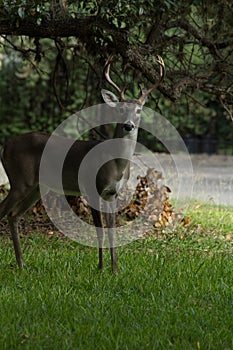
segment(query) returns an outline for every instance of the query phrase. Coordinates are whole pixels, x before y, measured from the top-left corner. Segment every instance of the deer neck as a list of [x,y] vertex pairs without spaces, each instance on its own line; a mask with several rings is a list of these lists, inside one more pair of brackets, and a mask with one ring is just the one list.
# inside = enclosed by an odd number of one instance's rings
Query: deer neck
[[122,124],[117,124],[116,127],[113,139],[120,139],[119,142],[119,147],[120,149],[118,150],[119,158],[115,160],[119,168],[125,168],[128,164],[128,163],[132,158],[136,147],[138,132],[137,128],[133,131],[129,133],[125,133],[124,128],[123,130]]

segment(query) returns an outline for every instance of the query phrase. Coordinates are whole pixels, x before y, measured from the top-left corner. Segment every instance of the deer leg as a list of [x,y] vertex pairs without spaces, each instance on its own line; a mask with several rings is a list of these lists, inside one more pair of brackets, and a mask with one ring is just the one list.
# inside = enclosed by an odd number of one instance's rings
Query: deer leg
[[19,236],[18,229],[18,218],[16,217],[11,217],[9,214],[8,216],[8,221],[10,229],[14,247],[16,259],[17,262],[19,267],[23,267],[24,265],[24,263],[22,257],[22,253]]
[[16,218],[12,219],[12,213],[17,206],[20,202],[22,194],[18,191],[11,189],[8,195],[0,204],[0,219],[6,215],[8,216],[8,221],[12,238],[14,246],[16,258],[17,261],[19,266],[23,266],[22,255],[20,247],[20,245],[18,233],[17,220]]
[[39,187],[38,186],[29,192],[28,192],[26,196],[15,204],[8,214],[8,221],[12,238],[14,246],[15,254],[17,262],[19,266],[19,267],[23,267],[24,263],[22,258],[22,254],[18,230],[18,222],[23,213],[27,211],[40,197]]
[[113,272],[117,272],[118,268],[116,255],[115,242],[114,234],[115,224],[115,197],[114,200],[111,202],[109,202],[108,210],[109,211],[105,213],[106,224],[107,226],[109,243],[110,251],[112,266],[112,270]]
[[11,189],[9,193],[5,199],[0,203],[0,220],[11,211],[20,200],[21,196],[20,192],[16,191]]
[[97,235],[99,252],[99,264],[98,266],[101,271],[103,268],[103,247],[105,236],[104,232],[102,216],[100,211],[93,208],[91,208],[92,215],[95,227],[96,227],[96,231]]

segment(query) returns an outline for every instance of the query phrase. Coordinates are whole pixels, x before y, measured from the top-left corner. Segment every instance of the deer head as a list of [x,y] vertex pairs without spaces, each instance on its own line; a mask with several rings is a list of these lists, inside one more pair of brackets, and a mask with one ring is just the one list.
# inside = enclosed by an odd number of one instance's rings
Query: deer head
[[160,74],[159,81],[154,84],[150,89],[141,89],[140,96],[136,99],[128,99],[124,96],[127,89],[127,84],[124,85],[123,89],[120,89],[115,82],[111,79],[110,74],[110,67],[112,60],[112,56],[110,56],[107,61],[105,65],[104,72],[105,77],[107,81],[119,94],[119,99],[115,94],[108,90],[102,89],[101,93],[104,100],[110,107],[116,107],[119,102],[123,102],[119,106],[121,115],[127,116],[127,120],[124,123],[125,130],[129,132],[133,130],[138,125],[140,121],[140,117],[142,109],[148,95],[161,84],[164,79],[165,73],[165,66],[163,60],[160,56],[157,56],[157,61],[160,67]]

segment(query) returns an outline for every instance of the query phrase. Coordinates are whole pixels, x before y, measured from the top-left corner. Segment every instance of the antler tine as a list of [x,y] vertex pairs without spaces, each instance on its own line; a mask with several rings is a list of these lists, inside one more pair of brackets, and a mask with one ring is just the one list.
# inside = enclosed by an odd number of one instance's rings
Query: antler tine
[[160,68],[160,77],[159,81],[155,83],[152,87],[144,92],[142,90],[142,93],[138,100],[141,104],[145,98],[155,89],[161,84],[164,79],[165,73],[165,65],[163,59],[158,54],[157,59],[158,64],[159,62]]
[[110,67],[112,60],[113,56],[111,54],[107,60],[104,69],[104,74],[107,81],[120,95],[120,97],[121,101],[125,101],[125,99],[124,94],[127,88],[127,86],[126,84],[122,90],[118,87],[116,83],[114,83],[110,76]]

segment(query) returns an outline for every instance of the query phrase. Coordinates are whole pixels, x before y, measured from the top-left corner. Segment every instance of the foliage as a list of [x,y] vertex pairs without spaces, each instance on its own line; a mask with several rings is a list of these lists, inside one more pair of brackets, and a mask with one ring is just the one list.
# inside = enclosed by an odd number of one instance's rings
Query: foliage
[[[56,51],[54,46],[50,40],[44,39],[41,45],[43,52],[43,59],[39,65],[24,59],[20,53],[14,50],[9,46],[5,47],[5,51],[2,50],[0,74],[1,74],[0,87],[1,92],[0,99],[1,105],[0,109],[1,117],[1,135],[2,141],[12,135],[33,130],[37,130],[52,131],[65,118],[70,115],[70,112],[60,110],[54,91],[54,80],[56,85],[56,94],[59,95],[59,104],[65,103],[69,105],[70,111],[75,111],[81,109],[83,105],[87,106],[101,101],[99,92],[94,93],[93,96],[87,96],[87,92],[91,91],[88,84],[92,83],[92,89],[98,90],[93,79],[93,75],[84,59],[80,60],[77,56],[67,53],[64,58],[65,64],[69,70],[69,82],[66,75],[67,73],[65,67],[58,67],[55,74],[54,63],[56,59]],[[31,41],[26,38],[23,38],[25,50],[30,50]],[[17,39],[13,43],[15,44],[19,43]]]
[[[136,95],[139,91],[136,87],[138,83],[148,86],[158,78],[158,68],[156,62],[156,55],[162,55],[166,65],[166,81],[152,97],[151,107],[159,109],[176,126],[183,136],[219,136],[223,139],[232,139],[231,117],[232,113],[232,47],[233,43],[231,29],[232,8],[226,0],[221,0],[213,4],[208,0],[203,2],[197,1],[185,2],[143,0],[99,1],[94,0],[82,1],[70,1],[55,0],[51,1],[3,0],[0,8],[1,60],[1,105],[2,133],[7,136],[10,123],[15,125],[11,133],[36,128],[50,130],[60,121],[68,115],[65,108],[73,111],[100,101],[99,89],[102,84],[102,70],[107,57],[111,53],[118,57],[113,65],[113,77],[121,87],[125,81],[135,84],[129,87]],[[12,102],[11,109],[7,101],[8,91]],[[63,107],[63,112],[59,111],[58,106]],[[12,88],[11,83],[14,87],[15,95]]]

